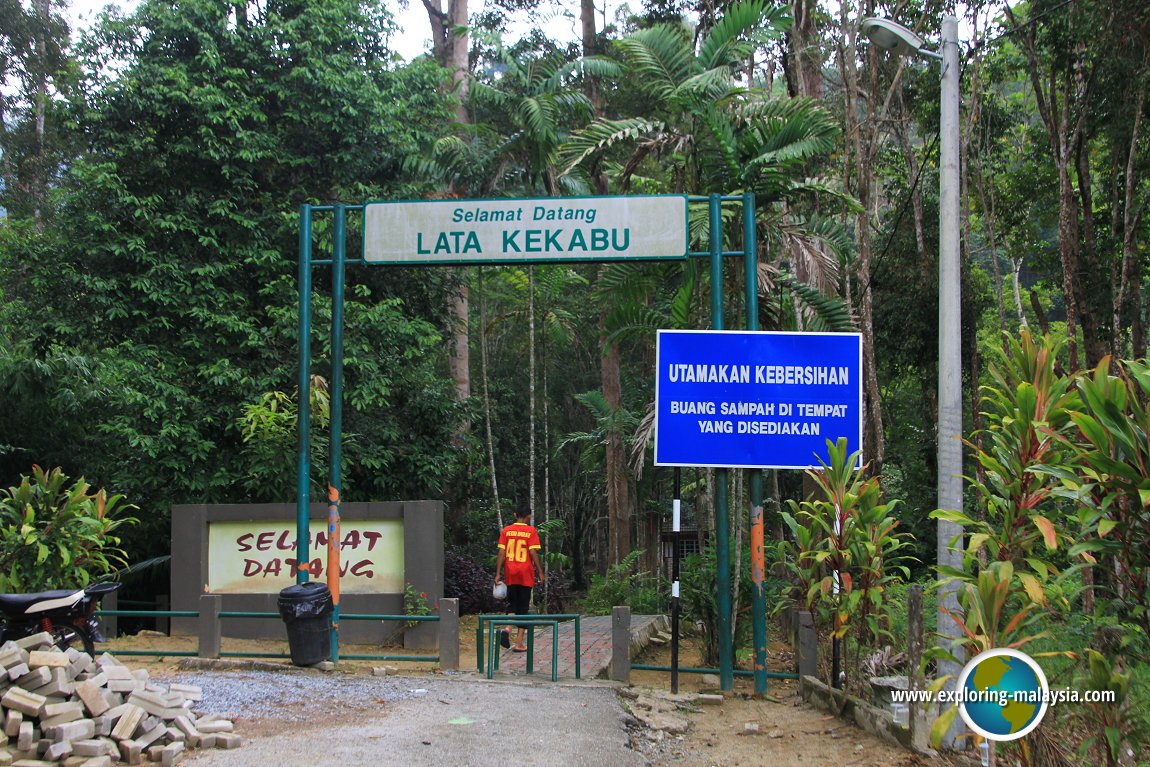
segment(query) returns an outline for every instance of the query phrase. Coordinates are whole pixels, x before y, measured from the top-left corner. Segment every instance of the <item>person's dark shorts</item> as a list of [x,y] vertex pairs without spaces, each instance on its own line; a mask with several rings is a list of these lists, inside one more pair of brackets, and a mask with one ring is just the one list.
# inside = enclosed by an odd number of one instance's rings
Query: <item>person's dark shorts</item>
[[528,614],[530,607],[530,603],[532,587],[523,585],[507,584],[507,600],[513,614],[520,615]]

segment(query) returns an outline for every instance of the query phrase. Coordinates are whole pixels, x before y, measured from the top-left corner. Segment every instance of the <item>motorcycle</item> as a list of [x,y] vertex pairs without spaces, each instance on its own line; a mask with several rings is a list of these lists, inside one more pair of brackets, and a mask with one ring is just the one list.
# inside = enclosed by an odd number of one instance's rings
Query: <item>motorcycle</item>
[[95,656],[95,643],[105,641],[94,613],[103,597],[119,588],[120,583],[104,582],[92,584],[82,590],[57,590],[28,594],[0,594],[0,619],[3,623],[0,629],[0,644],[44,632],[51,634],[57,647],[64,651],[77,641],[89,655]]

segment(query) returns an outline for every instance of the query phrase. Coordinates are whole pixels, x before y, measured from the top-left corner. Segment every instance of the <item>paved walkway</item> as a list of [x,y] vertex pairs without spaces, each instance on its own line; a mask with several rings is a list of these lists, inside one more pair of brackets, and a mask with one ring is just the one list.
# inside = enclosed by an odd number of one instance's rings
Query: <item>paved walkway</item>
[[[612,660],[612,616],[583,616],[580,620],[580,678],[593,679],[605,674]],[[502,650],[499,659],[499,667],[495,674],[496,678],[528,675],[528,654],[533,656],[533,676],[549,680],[551,671],[553,630],[550,625],[536,626],[533,653],[515,653],[509,650]],[[559,679],[576,678],[575,621],[570,620],[560,623],[557,674]],[[631,616],[631,642],[632,654],[639,648],[645,646],[652,634],[667,624],[665,616]],[[486,675],[486,656],[485,652],[483,674]]]

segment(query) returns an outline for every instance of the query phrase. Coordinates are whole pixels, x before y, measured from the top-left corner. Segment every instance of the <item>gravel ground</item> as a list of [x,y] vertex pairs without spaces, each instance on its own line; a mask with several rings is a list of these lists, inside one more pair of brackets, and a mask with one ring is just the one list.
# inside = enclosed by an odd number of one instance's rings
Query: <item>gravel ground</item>
[[200,767],[245,767],[249,765],[312,764],[345,767],[440,767],[444,765],[471,767],[504,767],[508,764],[577,767],[641,767],[649,761],[628,747],[627,717],[612,687],[600,683],[540,684],[486,680],[471,674],[378,677],[308,671],[187,672],[154,680],[199,685],[205,694],[196,711],[222,714],[232,718],[246,744],[233,751],[210,750],[194,751],[186,763]]

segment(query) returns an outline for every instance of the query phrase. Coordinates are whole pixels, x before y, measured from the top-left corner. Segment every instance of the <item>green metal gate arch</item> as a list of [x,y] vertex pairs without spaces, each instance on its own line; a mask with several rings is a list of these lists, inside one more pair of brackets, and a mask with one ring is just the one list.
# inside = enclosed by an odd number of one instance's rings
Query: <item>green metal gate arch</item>
[[[347,258],[347,218],[350,211],[366,215],[370,203],[338,204],[300,206],[298,284],[299,338],[298,371],[299,400],[296,509],[297,513],[297,562],[308,563],[296,570],[297,584],[309,580],[311,558],[309,542],[311,395],[311,305],[313,267],[331,266],[332,297],[328,483],[328,547],[327,579],[333,598],[332,659],[339,660],[339,561],[342,443],[343,343],[345,267],[389,261],[368,261],[362,251],[358,258]],[[708,204],[709,250],[691,253],[685,246],[682,258],[708,258],[710,263],[712,328],[723,331],[723,264],[726,257],[742,257],[745,271],[746,330],[758,330],[757,240],[754,193],[681,197],[685,203]],[[730,575],[730,539],[728,517],[727,468],[718,468],[714,487],[716,516],[715,520],[721,689],[732,690],[734,677]],[[766,693],[766,618],[763,561],[764,532],[762,470],[752,470],[749,481],[752,566],[753,673],[756,693]],[[723,250],[721,206],[726,202],[742,203],[743,249]],[[332,252],[329,258],[313,257],[313,224],[316,216],[325,214],[333,216]],[[461,260],[453,265],[509,263],[528,264],[573,261],[618,260],[598,258],[517,257]],[[622,196],[603,199],[624,203],[630,198]],[[453,263],[448,259],[428,261],[433,264]],[[552,200],[573,201],[586,198],[547,198]],[[463,206],[473,201],[453,200]]]

